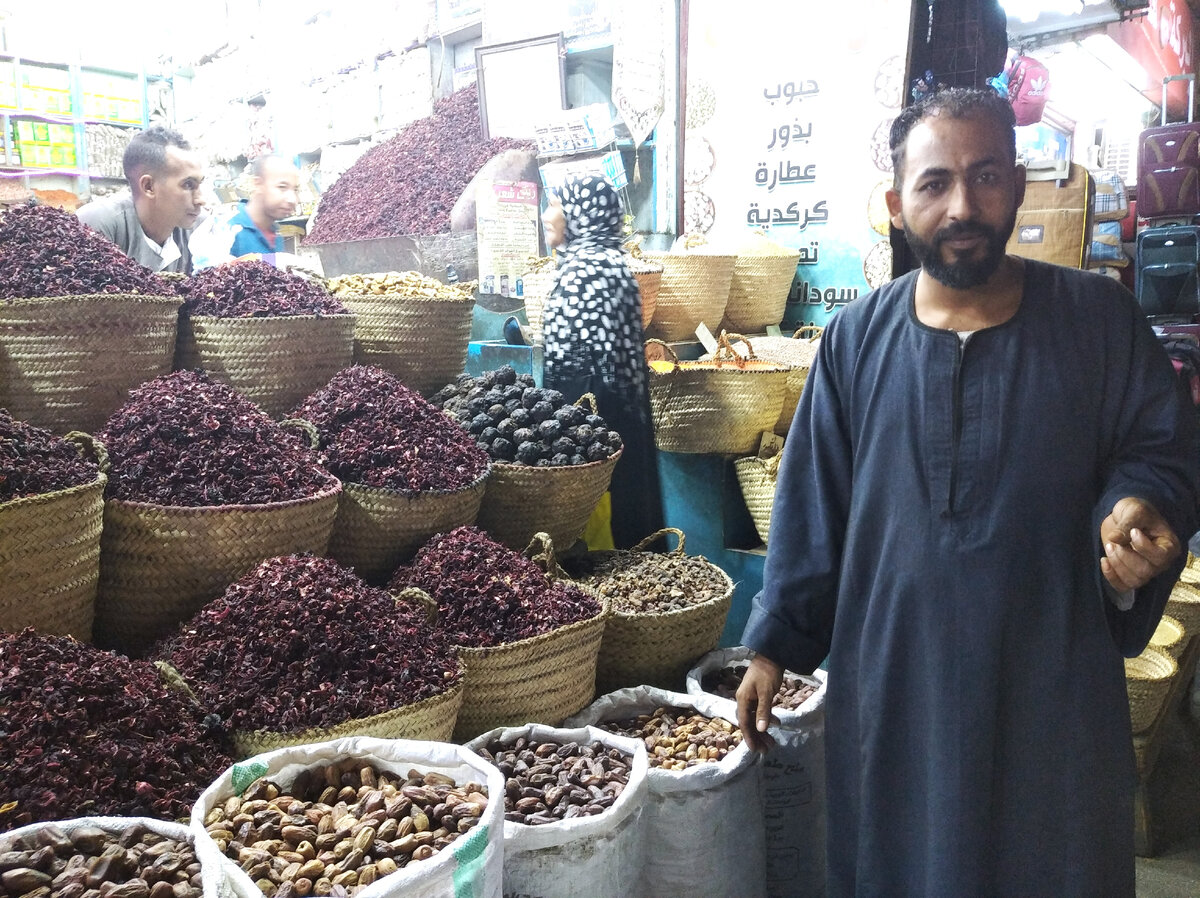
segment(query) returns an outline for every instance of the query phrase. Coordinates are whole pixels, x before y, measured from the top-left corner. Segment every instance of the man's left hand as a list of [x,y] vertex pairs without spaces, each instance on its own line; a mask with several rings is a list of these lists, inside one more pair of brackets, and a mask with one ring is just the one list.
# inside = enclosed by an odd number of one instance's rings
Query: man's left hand
[[1162,516],[1149,502],[1128,496],[1118,501],[1111,512],[1101,524],[1100,535],[1105,554],[1100,561],[1102,572],[1112,587],[1122,592],[1139,588],[1164,571],[1182,550],[1180,541]]

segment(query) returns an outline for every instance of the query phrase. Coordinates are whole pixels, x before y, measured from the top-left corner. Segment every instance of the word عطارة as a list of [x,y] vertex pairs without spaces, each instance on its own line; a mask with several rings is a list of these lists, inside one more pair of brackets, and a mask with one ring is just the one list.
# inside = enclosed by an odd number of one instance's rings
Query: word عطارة
[[778,166],[778,171],[769,170],[765,162],[760,162],[755,174],[755,183],[760,186],[767,186],[768,192],[773,191],[777,184],[789,184],[816,181],[816,165],[811,163],[804,166],[794,165],[789,161],[785,162],[781,161]]

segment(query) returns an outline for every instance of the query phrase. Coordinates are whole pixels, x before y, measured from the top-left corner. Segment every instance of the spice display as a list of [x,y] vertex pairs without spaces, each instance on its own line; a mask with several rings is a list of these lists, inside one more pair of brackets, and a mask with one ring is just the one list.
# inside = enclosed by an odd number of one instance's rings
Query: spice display
[[47,205],[26,205],[12,208],[0,218],[0,299],[31,297],[121,293],[166,296],[175,295],[167,282],[123,253],[114,243],[82,223],[75,215]]
[[631,614],[672,612],[695,606],[724,595],[730,583],[720,570],[703,557],[671,553],[623,552],[619,553],[595,553],[562,561],[563,568],[573,578],[609,599],[612,611]]
[[28,628],[18,634],[0,633],[0,830],[10,830],[32,822],[90,815],[117,815],[175,819],[186,817],[195,798],[231,763],[218,717],[208,716],[188,697],[165,687],[155,666],[92,647],[69,638],[41,635]]
[[477,86],[472,84],[435,103],[433,115],[410,124],[394,137],[367,151],[322,194],[315,218],[306,242],[323,243],[410,234],[427,235],[449,232],[451,210],[462,191],[490,158],[507,149],[533,147],[529,142],[501,138],[482,140]]
[[264,262],[255,260],[234,262],[205,269],[180,284],[179,293],[185,297],[183,307],[188,314],[227,318],[252,317],[348,315],[348,309],[319,283],[278,269]]
[[98,465],[81,457],[74,444],[55,436],[49,431],[14,420],[4,409],[0,409],[0,504],[18,498],[53,492],[93,482],[98,474]]
[[219,715],[235,730],[299,731],[311,728],[327,729],[344,721],[367,718],[440,693],[454,685],[460,677],[456,655],[442,634],[428,627],[425,608],[398,602],[385,591],[369,587],[353,574],[330,559],[295,554],[266,560],[207,605],[156,651],[183,676],[202,704]]
[[178,371],[152,380],[131,391],[129,399],[109,420],[98,436],[109,452],[110,468],[105,497],[185,507],[272,503],[310,497],[335,485],[335,479],[318,465],[315,454],[305,447],[297,433],[272,422],[258,407],[228,387],[211,381],[203,372]]
[[642,714],[631,718],[598,723],[599,728],[616,734],[642,739],[647,747],[649,766],[663,769],[679,771],[704,763],[720,761],[743,741],[740,729],[721,718],[712,718],[689,709],[674,707],[660,707],[651,714]]
[[486,786],[472,782],[461,784],[437,772],[408,771],[404,776],[352,758],[350,760],[303,770],[288,788],[268,779],[256,779],[241,796],[232,796],[210,812],[203,823],[220,851],[239,864],[267,898],[295,898],[299,896],[348,896],[412,862],[430,858],[477,825],[488,803]]
[[412,586],[425,590],[438,604],[437,625],[455,645],[475,647],[500,645],[536,636],[578,621],[590,619],[601,613],[601,603],[576,587],[551,580],[534,562],[495,541],[475,527],[465,526],[434,537],[420,550],[410,565],[397,568],[390,585],[393,592]]
[[[773,707],[789,710],[795,710],[816,693],[818,687],[799,676],[785,673],[782,683],[773,700]],[[704,691],[725,698],[734,700],[747,668],[743,666],[727,666],[718,670],[707,673],[703,676],[701,684]]]
[[0,896],[34,898],[200,898],[202,891],[200,864],[190,842],[169,838],[135,823],[121,831],[110,832],[93,825],[78,826],[67,832],[55,825],[48,825],[24,837],[0,838]]
[[497,767],[505,777],[505,820],[527,825],[543,825],[577,817],[601,814],[613,804],[628,784],[633,761],[631,754],[597,741],[589,744],[574,742],[540,741],[522,736],[509,743],[494,739],[476,750],[480,756]]
[[401,383],[398,379],[377,367],[357,366],[345,369],[293,411],[289,417],[305,419],[315,425],[320,438],[319,461],[343,482],[407,491],[460,490],[476,482],[488,471],[488,454],[437,407]]
[[388,295],[409,298],[422,298],[448,300],[466,300],[474,296],[466,284],[446,284],[415,271],[397,272],[393,271],[375,274],[350,274],[332,278],[328,282],[330,293],[335,296],[376,295]]
[[608,428],[604,418],[568,402],[561,392],[536,387],[531,375],[518,375],[511,366],[506,365],[475,378],[465,374],[430,398],[457,420],[496,461],[542,467],[576,465],[605,460],[622,448],[621,436]]

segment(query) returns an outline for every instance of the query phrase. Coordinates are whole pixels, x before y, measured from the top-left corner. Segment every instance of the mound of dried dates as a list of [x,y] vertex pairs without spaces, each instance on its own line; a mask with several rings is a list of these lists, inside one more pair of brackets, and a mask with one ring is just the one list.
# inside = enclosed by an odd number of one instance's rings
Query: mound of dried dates
[[110,418],[97,437],[106,447],[111,465],[105,498],[187,507],[274,503],[310,497],[336,485],[336,479],[320,466],[305,437],[272,421],[260,408],[225,385],[212,382],[203,372],[179,371],[150,380],[130,392],[128,400]]
[[95,462],[82,458],[75,445],[43,429],[16,420],[4,409],[0,408],[0,503],[24,497],[44,494],[90,483],[96,480],[99,467]]
[[346,721],[370,717],[445,692],[461,678],[456,653],[443,634],[427,625],[425,608],[397,601],[385,591],[369,587],[352,572],[327,558],[295,555],[267,559],[231,586],[182,627],[178,635],[155,651],[181,674],[204,706],[222,717],[233,729],[287,732],[330,727]]
[[701,556],[644,552],[597,552],[571,559],[564,559],[562,565],[565,571],[576,580],[609,599],[612,612],[631,614],[658,614],[685,609],[723,596],[729,587],[728,581],[719,568]]
[[312,422],[320,437],[319,459],[324,466],[344,482],[405,491],[454,491],[470,486],[486,473],[490,463],[487,453],[435,406],[387,372],[375,367],[354,366],[337,373],[327,386],[314,393],[288,416]]
[[289,898],[312,895],[344,898],[412,862],[428,859],[477,825],[488,805],[487,787],[478,783],[458,784],[440,773],[409,770],[405,776],[384,770],[365,761],[353,759],[303,770],[289,787],[260,777],[240,796],[232,796],[209,812],[203,824],[221,852],[240,866],[268,898]]
[[414,271],[398,272],[392,271],[374,274],[350,274],[332,278],[327,281],[331,294],[335,296],[356,296],[369,295],[410,299],[429,299],[466,301],[474,299],[472,291],[459,284],[447,284]]
[[178,291],[184,298],[183,309],[189,314],[226,318],[345,315],[350,311],[320,283],[276,268],[264,262],[256,261],[236,261],[208,268],[181,282]]
[[408,565],[399,567],[388,586],[394,594],[407,587],[417,587],[428,593],[438,604],[437,625],[454,645],[469,647],[496,646],[536,636],[573,623],[595,617],[603,610],[600,602],[577,587],[549,579],[536,563],[495,541],[474,526],[464,526],[432,538]]
[[650,766],[668,770],[681,771],[700,764],[720,761],[743,741],[740,729],[722,718],[710,718],[691,709],[672,707],[660,707],[652,713],[600,723],[595,726],[606,731],[643,740],[647,748]]
[[[748,668],[744,665],[739,666],[727,666],[715,671],[708,672],[702,677],[701,686],[705,692],[729,699],[736,699],[736,693]],[[773,707],[789,710],[795,710],[816,693],[818,686],[797,675],[785,673],[781,686],[773,699]]]
[[0,220],[0,299],[49,296],[100,294],[133,294],[175,296],[175,291],[168,282],[127,256],[111,241],[81,222],[75,215],[48,205],[26,205],[9,209]]
[[195,798],[230,764],[226,735],[217,718],[206,715],[189,697],[165,687],[154,665],[98,649],[67,637],[46,636],[28,629],[18,634],[0,633],[0,832],[47,820],[96,815],[141,816],[171,820],[186,817]]
[[505,820],[528,825],[543,825],[577,817],[598,815],[610,808],[628,784],[633,758],[629,753],[597,741],[589,744],[534,739],[522,736],[508,743],[493,739],[475,752],[495,766],[506,776],[505,799]]
[[536,387],[531,375],[518,375],[511,366],[506,365],[475,378],[465,374],[430,398],[464,427],[495,461],[542,467],[576,465],[605,460],[616,453],[623,445],[619,433],[609,429],[603,418],[567,401],[561,392]]
[[0,839],[0,896],[28,898],[199,898],[202,894],[201,867],[190,842],[172,839],[135,824],[115,833],[88,824],[72,828],[69,833],[51,823],[25,837]]

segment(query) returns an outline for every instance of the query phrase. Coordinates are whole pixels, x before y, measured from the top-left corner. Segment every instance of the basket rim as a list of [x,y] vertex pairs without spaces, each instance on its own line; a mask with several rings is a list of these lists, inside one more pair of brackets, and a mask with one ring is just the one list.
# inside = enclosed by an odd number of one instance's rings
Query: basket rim
[[344,313],[291,315],[251,316],[227,316],[193,313],[184,308],[181,311],[181,317],[189,320],[198,320],[204,323],[219,322],[240,326],[250,326],[256,323],[261,324],[276,323],[282,321],[320,321],[329,320],[342,321],[356,318],[355,314],[348,310]]
[[[524,639],[492,646],[467,646],[455,644],[455,648],[461,656],[471,659],[485,658],[498,653],[528,648],[547,641],[552,638],[581,630],[599,623],[603,624],[612,614],[609,600],[601,596],[595,596],[601,603],[601,609],[598,614]],[[576,588],[585,589],[573,583]]]
[[181,297],[158,294],[124,293],[91,293],[89,294],[69,294],[46,296],[16,297],[0,300],[0,309],[13,306],[39,304],[50,302],[95,302],[99,300],[119,300],[123,302],[131,301],[165,305],[170,303],[180,308],[185,300]]
[[339,495],[342,491],[341,481],[334,477],[334,484],[310,496],[279,502],[251,504],[236,504],[212,506],[177,506],[115,498],[105,498],[105,506],[111,503],[117,507],[134,511],[154,511],[165,510],[180,516],[198,516],[230,512],[239,512],[265,510],[275,510],[294,507]]
[[476,301],[474,295],[457,298],[445,297],[426,297],[384,292],[386,293],[362,294],[355,293],[341,294],[330,294],[344,302],[348,300],[359,302],[377,302],[385,304],[392,304],[400,302],[412,302],[421,304],[430,303],[442,303],[447,305],[472,303]]
[[[724,593],[686,607],[662,612],[631,612],[621,611],[611,607],[611,599],[604,597],[610,606],[610,617],[631,621],[646,619],[663,620],[694,613],[699,609],[707,609],[722,602],[731,601],[736,587],[735,583],[728,573],[714,562],[702,555],[685,555],[684,557],[701,560],[721,574],[727,585]],[[636,555],[640,556],[659,554],[650,552],[634,552],[630,550],[617,550],[599,550],[587,553],[589,556]],[[572,582],[592,592],[597,592],[593,586],[573,581]]]
[[449,497],[468,493],[477,489],[486,482],[491,473],[493,463],[490,459],[483,472],[470,483],[462,487],[446,490],[439,489],[413,490],[368,485],[353,481],[340,481],[344,491],[357,492],[389,498],[417,499],[423,497]]
[[1138,657],[1125,659],[1126,679],[1149,684],[1161,683],[1176,675],[1178,671],[1178,665],[1174,658],[1166,652],[1153,647],[1147,647]]
[[614,454],[600,461],[590,462],[580,465],[542,466],[519,464],[508,462],[493,461],[492,468],[502,472],[513,471],[524,471],[555,472],[551,476],[560,476],[560,472],[577,472],[613,463],[621,457],[625,448],[623,444]]
[[40,504],[45,504],[59,499],[93,490],[97,487],[104,488],[108,479],[104,472],[97,472],[96,478],[86,483],[64,488],[58,490],[26,496],[0,502],[0,514],[14,508],[20,507],[24,508]]
[[[1151,637],[1150,645],[1154,647],[1163,646],[1170,647],[1178,645],[1187,635],[1186,627],[1175,617],[1167,614],[1163,614]],[[1173,637],[1170,641],[1154,643],[1155,638],[1164,626]]]

